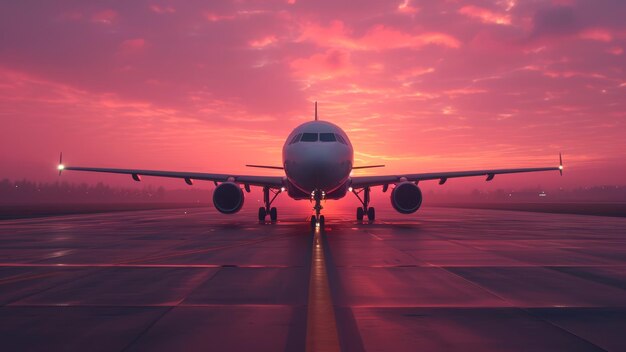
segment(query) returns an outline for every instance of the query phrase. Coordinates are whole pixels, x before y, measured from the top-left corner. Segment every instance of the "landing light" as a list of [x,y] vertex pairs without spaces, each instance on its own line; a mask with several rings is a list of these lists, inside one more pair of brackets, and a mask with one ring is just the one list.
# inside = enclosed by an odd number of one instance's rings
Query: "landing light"
[[562,170],[563,170],[563,165],[559,165],[559,169]]
[[351,188],[350,186],[348,189],[349,192],[352,192],[353,190],[352,186]]
[[287,189],[285,187],[281,187],[280,190],[282,192],[283,192]]
[[65,166],[63,164],[59,164],[57,168],[59,169],[57,170],[64,170]]

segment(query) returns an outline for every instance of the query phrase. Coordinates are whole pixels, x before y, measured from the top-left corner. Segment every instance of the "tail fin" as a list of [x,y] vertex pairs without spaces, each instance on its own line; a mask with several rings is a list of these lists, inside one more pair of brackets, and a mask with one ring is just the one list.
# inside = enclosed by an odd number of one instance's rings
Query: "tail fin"
[[315,121],[319,120],[318,119],[317,106],[317,101],[315,101]]

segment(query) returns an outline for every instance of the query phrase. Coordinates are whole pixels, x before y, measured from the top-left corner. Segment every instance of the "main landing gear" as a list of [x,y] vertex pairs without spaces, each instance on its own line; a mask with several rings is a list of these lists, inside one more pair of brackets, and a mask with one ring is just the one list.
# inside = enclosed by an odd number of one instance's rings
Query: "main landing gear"
[[[363,207],[358,207],[356,211],[356,215],[357,221],[362,221],[366,214],[369,222],[373,222],[375,219],[375,207],[369,207],[370,197],[370,187],[366,187],[358,191],[354,190],[352,191],[361,203]],[[363,199],[358,195],[363,192]]]
[[316,202],[313,208],[315,211],[315,215],[312,215],[310,220],[311,228],[315,229],[318,225],[320,229],[324,229],[325,219],[324,215],[320,215],[320,213],[323,208],[321,202],[325,196],[325,191],[316,190],[311,193],[311,200]]
[[[267,187],[263,187],[263,195],[264,207],[260,207],[258,213],[258,218],[260,222],[265,222],[266,215],[269,215],[272,223],[277,221],[277,207],[271,207],[271,205],[276,198],[281,192],[281,190],[275,190],[270,188],[266,186]],[[270,200],[270,192],[273,193],[273,197]]]

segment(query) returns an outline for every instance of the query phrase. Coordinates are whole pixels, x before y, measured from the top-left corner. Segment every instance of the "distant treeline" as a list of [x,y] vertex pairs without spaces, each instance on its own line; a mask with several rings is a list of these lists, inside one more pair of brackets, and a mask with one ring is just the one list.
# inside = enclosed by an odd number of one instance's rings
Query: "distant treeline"
[[[141,189],[114,187],[101,183],[90,185],[85,183],[77,184],[71,184],[66,182],[40,183],[26,180],[14,181],[6,179],[0,181],[0,204],[57,203],[172,203],[200,203],[211,204],[212,190],[203,189],[192,187],[188,189],[168,190],[164,188],[147,185]],[[501,189],[493,190],[484,190],[458,191],[442,189],[425,191],[424,198],[427,203],[448,202],[599,202],[621,202],[626,203],[626,186],[597,186],[569,189],[547,190],[539,187],[535,188],[511,191]]]
[[439,191],[437,192],[431,191],[426,195],[431,202],[552,202],[621,202],[626,203],[626,186],[612,186],[607,185],[603,186],[583,187],[571,189],[560,189],[554,190],[544,189],[540,187],[520,190],[505,190],[501,189],[493,190],[481,190],[475,189],[469,192]]
[[39,183],[26,180],[12,181],[5,179],[0,182],[0,203],[4,204],[35,203],[123,203],[178,202],[193,203],[198,202],[210,204],[212,191],[200,189],[178,190],[167,190],[162,187],[155,187],[148,185],[141,189],[137,189],[114,187],[101,183],[91,185],[84,183],[76,184],[64,182],[46,183]]

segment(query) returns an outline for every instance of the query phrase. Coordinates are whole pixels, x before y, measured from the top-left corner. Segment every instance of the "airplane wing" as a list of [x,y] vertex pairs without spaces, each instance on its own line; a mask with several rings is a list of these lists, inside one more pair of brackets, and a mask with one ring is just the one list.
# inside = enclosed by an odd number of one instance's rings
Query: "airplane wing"
[[187,184],[191,185],[193,180],[204,180],[218,182],[232,182],[240,184],[276,188],[281,188],[283,185],[283,177],[279,176],[260,176],[248,175],[220,174],[188,172],[152,170],[130,169],[104,168],[73,166],[63,165],[61,156],[58,167],[59,173],[66,170],[73,171],[81,171],[106,173],[125,174],[131,175],[135,181],[141,181],[140,176],[152,176],[184,179]]
[[425,180],[433,180],[438,179],[440,184],[444,184],[449,178],[453,178],[477,176],[486,176],[487,181],[492,180],[496,174],[505,174],[550,171],[559,171],[562,176],[563,167],[561,155],[559,153],[559,165],[554,167],[528,168],[506,169],[494,169],[466,171],[444,172],[408,174],[376,176],[351,177],[351,187],[358,189],[366,187],[376,186],[405,181],[415,182]]

